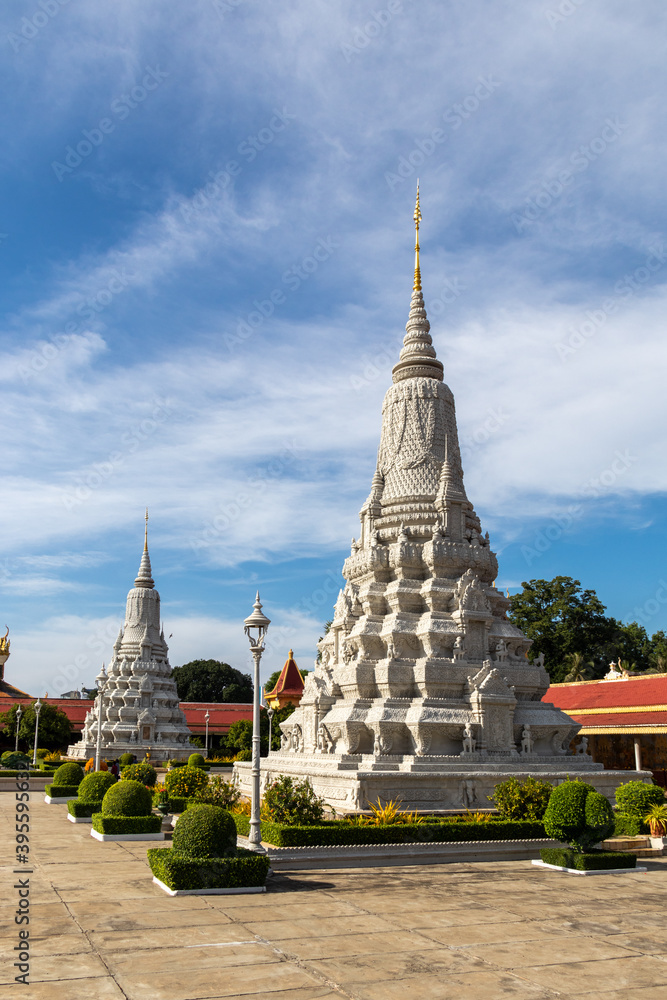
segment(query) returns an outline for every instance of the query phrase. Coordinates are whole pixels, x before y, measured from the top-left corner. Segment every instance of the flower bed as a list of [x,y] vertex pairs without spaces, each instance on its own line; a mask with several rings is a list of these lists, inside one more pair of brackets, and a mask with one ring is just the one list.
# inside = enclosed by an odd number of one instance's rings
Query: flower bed
[[213,857],[197,858],[175,852],[172,848],[150,848],[147,852],[149,865],[154,876],[171,890],[188,890],[221,889],[264,886],[267,877],[270,864],[268,856],[238,848],[235,857]]
[[581,853],[563,847],[540,849],[540,856],[543,863],[559,867],[581,871],[597,871],[636,868],[637,855],[630,853],[596,850]]
[[[370,844],[452,842],[503,840],[546,839],[543,823],[533,821],[512,821],[492,820],[481,822],[455,822],[442,820],[412,824],[401,824],[382,826],[360,826],[344,821],[325,821],[315,826],[289,826],[265,821],[261,822],[262,840],[277,847],[335,846],[343,845],[358,846]],[[233,816],[239,834],[248,836],[250,828],[250,817],[235,812]]]

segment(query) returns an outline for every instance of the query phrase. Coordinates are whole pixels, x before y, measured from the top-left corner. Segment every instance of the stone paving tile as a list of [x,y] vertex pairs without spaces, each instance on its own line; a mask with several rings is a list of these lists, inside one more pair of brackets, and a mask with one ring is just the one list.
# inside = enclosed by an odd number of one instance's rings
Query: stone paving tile
[[541,966],[559,965],[564,962],[598,961],[608,959],[626,959],[637,955],[632,950],[608,943],[601,939],[576,935],[553,935],[541,937],[539,941],[521,941],[513,943],[486,945],[471,945],[466,950],[488,963],[507,969],[517,969],[528,966],[534,966],[537,960]]
[[[620,991],[613,989],[608,992],[591,992],[584,994],[586,1000],[665,1000],[667,993],[663,984],[659,986],[634,989],[635,988],[624,989]],[[611,981],[608,985],[612,986]]]
[[[63,980],[108,976],[108,970],[98,956],[91,953],[84,953],[76,955],[35,956],[30,959],[30,980],[33,984],[46,981],[51,982]],[[0,984],[14,983],[15,970],[3,962],[0,966]]]
[[[399,951],[381,955],[367,954],[332,958],[307,962],[307,968],[318,973],[328,981],[333,982],[347,989],[351,983],[372,982],[385,982],[391,980],[401,980],[407,977],[423,975],[428,976],[436,974],[447,979],[453,974],[466,973],[484,969],[483,963],[464,951],[451,950],[444,948],[435,948],[424,952],[405,952]],[[285,951],[289,951],[286,944]]]
[[210,979],[212,969],[248,965],[255,968],[265,964],[279,965],[279,960],[273,948],[250,937],[244,941],[209,946],[175,947],[170,944],[160,948],[141,952],[141,958],[135,951],[105,952],[104,961],[112,971],[120,976],[132,977],[139,966],[143,976],[149,972],[174,975],[186,971],[209,970]]
[[[67,933],[45,935],[36,922],[29,940],[30,955],[46,956],[79,954],[92,951],[91,945],[87,937],[75,927],[67,927]],[[0,964],[7,965],[16,960],[16,954],[13,950],[16,943],[14,935],[9,938],[8,934],[0,944]]]
[[529,941],[542,943],[553,936],[553,925],[548,921],[523,921],[507,923],[492,921],[482,923],[455,925],[443,927],[420,928],[420,933],[452,948],[464,948],[479,944],[488,944]]
[[272,941],[326,937],[333,935],[367,935],[373,933],[388,933],[395,932],[396,928],[394,924],[380,917],[364,915],[341,917],[333,921],[329,915],[324,916],[320,915],[302,919],[300,912],[298,919],[264,922],[245,919],[244,924],[251,932]]
[[[90,939],[95,949],[102,953],[132,951],[138,956],[145,951],[151,949],[161,950],[167,947],[176,946],[180,949],[198,946],[210,946],[216,944],[252,941],[254,936],[244,925],[229,922],[211,926],[211,922],[207,920],[204,926],[193,926],[189,923],[182,922],[177,932],[166,933],[162,926],[152,929],[141,929],[140,933],[122,931],[102,931],[90,933]],[[194,911],[200,915],[203,911]]]
[[382,956],[387,953],[399,953],[411,951],[423,951],[436,947],[436,943],[416,933],[408,934],[397,932],[384,932],[386,933],[358,934],[352,936],[345,934],[334,934],[319,938],[291,939],[283,943],[283,950],[287,953],[307,962],[320,958],[374,954],[378,962],[382,961]]
[[354,997],[360,1000],[406,1000],[410,998],[417,1000],[513,1000],[551,1000],[554,994],[547,994],[540,989],[523,982],[508,974],[497,974],[493,972],[479,972],[466,975],[449,976],[445,979],[437,975],[423,975],[403,978],[390,982],[362,983],[351,983],[348,988]]
[[595,960],[580,962],[573,961],[559,964],[525,967],[520,970],[520,977],[531,983],[549,989],[570,992],[575,998],[586,997],[588,993],[599,992],[601,984],[608,984],[617,990],[628,988],[638,989],[642,987],[660,987],[667,997],[667,962],[662,962],[652,957],[638,956],[629,958],[620,958],[613,960]]
[[[220,913],[227,912],[236,919],[241,915],[247,919],[260,921],[264,924],[277,924],[292,923],[294,919],[305,920],[312,918],[319,918],[326,914],[326,919],[333,922],[349,917],[360,917],[359,908],[339,899],[327,899],[324,905],[322,898],[317,902],[312,903],[307,899],[301,899],[299,905],[293,910],[295,918],[288,916],[293,911],[283,906],[283,897],[277,903],[275,895],[267,894],[263,899],[270,900],[270,905],[259,906],[253,901],[252,908],[248,907],[247,896],[245,903],[239,906],[230,906],[227,900],[233,898],[238,900],[244,897],[207,897],[211,909]],[[247,917],[246,910],[252,915]]]
[[20,991],[16,994],[24,1000],[76,1000],[124,1000],[124,995],[112,978],[106,977],[60,980],[55,987],[53,982],[31,983],[27,985],[21,984]]
[[202,924],[206,925],[231,923],[231,918],[221,911],[212,911],[207,905],[204,897],[195,897],[169,898],[163,895],[162,899],[152,900],[149,907],[144,902],[136,899],[107,901],[101,908],[99,903],[88,900],[69,903],[68,907],[74,918],[87,931],[117,931],[134,932],[147,930],[153,928],[170,928]]
[[315,976],[291,964],[279,962],[269,965],[222,968],[217,971],[205,970],[177,971],[167,974],[160,971],[123,973],[117,977],[117,982],[129,1000],[202,1000],[206,998],[254,996],[269,997],[273,1000],[308,1000],[331,995],[330,989],[322,987],[322,983]]

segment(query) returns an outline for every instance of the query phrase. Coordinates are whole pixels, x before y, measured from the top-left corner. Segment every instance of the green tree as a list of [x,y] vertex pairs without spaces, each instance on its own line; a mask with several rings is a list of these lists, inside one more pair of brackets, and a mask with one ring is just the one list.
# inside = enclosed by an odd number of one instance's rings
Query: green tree
[[586,663],[582,654],[577,652],[577,653],[568,654],[565,659],[565,664],[568,670],[564,678],[564,682],[580,682],[588,680],[592,678],[592,663]]
[[252,680],[249,674],[245,674],[223,662],[212,660],[195,660],[173,669],[172,675],[175,680],[180,701],[189,702],[238,703],[251,703],[253,698]]
[[582,590],[580,581],[564,576],[558,576],[551,580],[533,580],[522,583],[523,591],[510,598],[509,619],[533,641],[531,655],[544,653],[546,668],[553,682],[561,682],[568,671],[568,658],[577,652],[587,661],[593,661],[596,675],[600,677],[606,669],[603,652],[617,632],[618,622],[605,616],[606,609],[593,590]]
[[[44,747],[51,750],[66,748],[72,739],[71,723],[67,715],[59,708],[43,702],[39,716],[38,742],[40,747]],[[31,750],[34,745],[35,729],[35,711],[32,704],[27,706],[22,706],[23,713],[21,717],[19,729],[19,747],[27,751]],[[0,727],[6,736],[15,739],[16,733],[16,712],[19,705],[15,704],[7,712],[0,714]]]

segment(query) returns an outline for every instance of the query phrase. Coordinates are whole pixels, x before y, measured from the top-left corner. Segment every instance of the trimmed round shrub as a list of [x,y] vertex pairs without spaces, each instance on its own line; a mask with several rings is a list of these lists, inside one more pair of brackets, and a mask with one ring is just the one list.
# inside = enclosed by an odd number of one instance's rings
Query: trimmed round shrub
[[188,761],[188,765],[190,766],[203,768],[205,765],[205,759],[203,755],[199,753],[194,753],[189,756]]
[[172,850],[197,858],[212,857],[221,857],[235,854],[237,837],[236,825],[230,813],[218,806],[203,804],[190,806],[180,817],[174,829],[172,844]]
[[36,755],[38,760],[42,760],[48,755],[50,751],[45,748],[41,748],[43,749],[37,748]]
[[142,783],[130,779],[126,779],[115,784],[107,790],[102,801],[101,811],[103,815],[112,816],[146,816],[152,813],[152,794]]
[[150,764],[145,762],[141,762],[124,767],[121,774],[121,780],[128,780],[137,781],[145,785],[152,787],[156,784],[157,778],[157,770]]
[[27,769],[31,763],[31,759],[26,755],[21,752],[8,751],[2,754],[2,766],[9,769],[20,770]]
[[167,772],[165,779],[165,784],[170,795],[177,797],[189,797],[207,786],[209,781],[208,773],[199,768],[188,765]]
[[102,771],[89,774],[85,776],[78,789],[78,797],[80,801],[91,802],[99,802],[103,800],[106,792],[117,782],[114,777],[109,771]]
[[574,851],[581,852],[609,836],[614,830],[613,812],[607,800],[590,785],[579,781],[566,781],[556,787],[552,793],[544,817],[544,828],[548,836],[568,844]]
[[619,786],[616,790],[615,796],[618,809],[625,814],[644,818],[652,805],[665,805],[665,794],[663,789],[659,786],[638,781],[630,781]]
[[133,764],[134,760],[134,754],[128,752],[121,755],[119,759],[119,764],[121,768]]
[[249,748],[245,748],[240,750],[239,750],[235,756],[235,760],[242,762],[248,762],[252,760],[252,750]]
[[308,779],[298,780],[288,776],[282,775],[267,785],[261,805],[261,818],[286,825],[313,825],[321,822],[324,816],[325,799],[318,797]]
[[79,764],[71,762],[72,763],[66,763],[57,768],[54,774],[53,780],[53,784],[57,786],[62,785],[78,786],[83,781],[84,775],[83,770]]

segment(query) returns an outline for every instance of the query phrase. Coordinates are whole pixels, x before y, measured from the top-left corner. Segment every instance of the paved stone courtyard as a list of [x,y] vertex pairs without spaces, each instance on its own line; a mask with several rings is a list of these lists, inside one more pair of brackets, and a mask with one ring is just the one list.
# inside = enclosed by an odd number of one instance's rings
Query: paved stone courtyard
[[[170,898],[153,884],[146,861],[146,844],[99,843],[90,838],[90,826],[67,823],[65,806],[47,806],[40,794],[31,795],[31,985],[13,984],[13,946],[17,943],[13,865],[4,867],[1,997],[20,996],[27,1000],[195,1000],[199,998],[265,997],[276,1000],[346,997],[366,1000],[494,1000],[505,999],[667,1000],[667,951],[665,928],[667,861],[650,861],[647,874],[582,877],[543,872],[524,862],[288,873],[275,876],[266,895]],[[14,848],[13,794],[0,794],[3,844]]]

